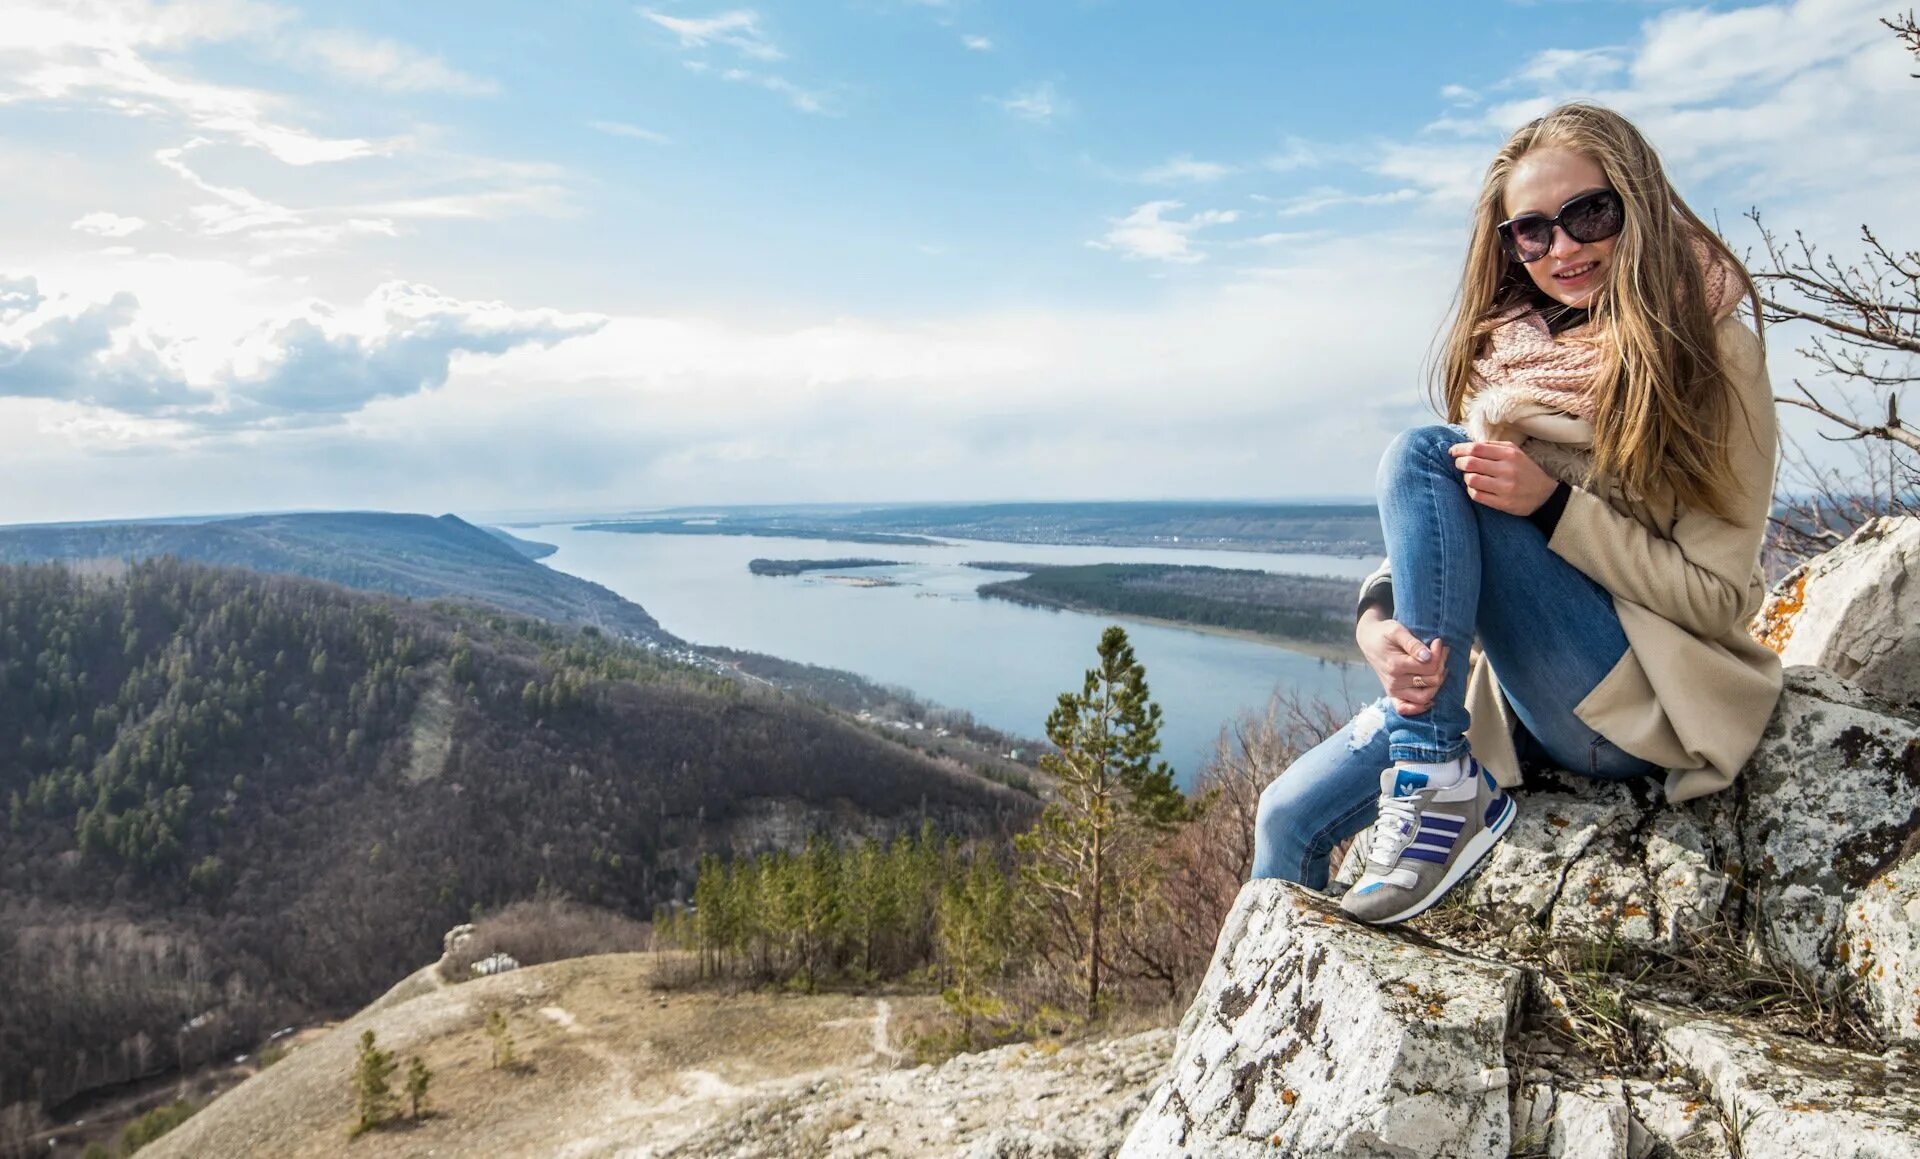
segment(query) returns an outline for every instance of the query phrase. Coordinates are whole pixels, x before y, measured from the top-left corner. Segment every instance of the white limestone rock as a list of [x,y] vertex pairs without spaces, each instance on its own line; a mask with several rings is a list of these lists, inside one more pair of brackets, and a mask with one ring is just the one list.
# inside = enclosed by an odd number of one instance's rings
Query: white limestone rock
[[1909,852],[1903,860],[1868,883],[1847,908],[1843,926],[1842,967],[1854,974],[1863,1006],[1881,1032],[1895,1039],[1920,1040],[1920,853]]
[[1783,1159],[1817,1155],[1837,1159],[1920,1159],[1920,1100],[1909,1079],[1881,1058],[1773,1034],[1746,1020],[1698,1018],[1684,1011],[1639,1004],[1633,1013],[1638,1030],[1651,1046],[1713,1097],[1723,1120],[1732,1125],[1742,1159]]
[[1801,565],[1777,583],[1751,625],[1755,635],[1779,652],[1783,664],[1820,666],[1897,705],[1920,711],[1920,581],[1920,516],[1871,519],[1841,545]]
[[1211,968],[1182,1024],[1174,1059],[1121,1148],[1121,1156],[1269,1156],[1280,1154],[1458,1159],[1508,1154],[1510,1119],[1505,1042],[1521,987],[1521,971],[1418,943],[1396,932],[1352,923],[1318,895],[1276,880],[1256,880],[1243,888],[1221,933]]
[[1528,922],[1541,924],[1557,939],[1599,942],[1613,939],[1670,952],[1685,944],[1685,937],[1720,919],[1730,883],[1710,830],[1731,833],[1730,819],[1707,819],[1714,805],[1664,806],[1647,785],[1636,789],[1556,771],[1533,776],[1515,796],[1519,808],[1514,826],[1497,846],[1469,892],[1467,901],[1498,927],[1509,928]]
[[1804,971],[1831,986],[1837,982],[1839,937],[1846,910],[1872,881],[1904,859],[1920,831],[1920,726],[1887,712],[1887,705],[1821,668],[1788,668],[1781,703],[1742,775],[1739,841],[1740,875],[1750,905],[1758,910],[1757,935],[1761,946],[1773,959]]
[[1641,809],[1624,787],[1567,775],[1562,778],[1532,778],[1528,786],[1515,792],[1517,811],[1512,827],[1489,855],[1486,866],[1472,884],[1468,903],[1486,910],[1501,925],[1550,919],[1571,869],[1596,843],[1611,848],[1614,838],[1633,829]]
[[1730,1142],[1713,1103],[1686,1079],[1668,1078],[1661,1081],[1627,1080],[1623,1085],[1631,1109],[1629,1159],[1649,1159],[1675,1155],[1684,1159],[1727,1159],[1732,1154]]
[[1620,1079],[1602,1076],[1584,1083],[1566,1086],[1545,1082],[1526,1084],[1515,1098],[1511,1152],[1554,1159],[1629,1159],[1630,1115]]
[[1732,794],[1720,794],[1685,809],[1659,809],[1643,833],[1644,859],[1658,925],[1654,940],[1661,945],[1682,945],[1720,920],[1731,882],[1723,867],[1726,854],[1717,846],[1712,834],[1725,834],[1733,830],[1731,811]]

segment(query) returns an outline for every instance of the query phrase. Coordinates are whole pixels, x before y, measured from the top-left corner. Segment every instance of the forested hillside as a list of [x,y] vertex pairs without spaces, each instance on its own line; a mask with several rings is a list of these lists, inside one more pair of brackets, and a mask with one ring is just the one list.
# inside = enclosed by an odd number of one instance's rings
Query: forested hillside
[[550,886],[640,917],[685,892],[702,851],[760,845],[776,819],[785,841],[812,825],[884,836],[931,820],[947,829],[976,833],[1025,823],[1032,799],[929,761],[795,701],[665,661],[591,629],[563,629],[466,605],[402,603],[313,582],[161,559],[91,572],[50,565],[0,567],[0,1102],[56,1103],[75,1092],[223,1052],[283,1023],[353,1009],[437,951],[440,933],[471,914]]
[[1042,565],[980,561],[968,565],[987,571],[1025,571],[1021,578],[982,585],[977,594],[1033,606],[1149,617],[1193,625],[1253,632],[1289,646],[1316,645],[1357,659],[1352,627],[1353,583],[1345,579],[1204,566],[1149,564]]
[[143,559],[168,554],[205,563],[304,576],[365,590],[419,598],[451,597],[484,601],[511,611],[561,622],[595,625],[611,633],[638,639],[672,640],[645,610],[606,588],[536,563],[554,548],[475,526],[455,516],[373,512],[321,512],[239,517],[198,523],[156,522],[0,528],[0,563]]

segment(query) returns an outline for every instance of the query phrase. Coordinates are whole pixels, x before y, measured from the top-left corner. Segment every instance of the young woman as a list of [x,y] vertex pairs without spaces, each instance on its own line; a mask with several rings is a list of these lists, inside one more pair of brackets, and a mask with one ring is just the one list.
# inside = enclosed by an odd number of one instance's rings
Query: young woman
[[1758,294],[1740,262],[1674,192],[1651,145],[1618,113],[1576,101],[1518,129],[1487,169],[1438,383],[1446,423],[1408,429],[1392,441],[1377,469],[1378,504],[1389,557],[1362,586],[1356,640],[1387,693],[1288,768],[1261,796],[1254,874],[1326,889],[1331,848],[1371,825],[1361,877],[1342,895],[1341,908],[1366,922],[1397,922],[1421,913],[1472,871],[1512,823],[1523,763],[1616,781],[1663,775],[1667,799],[1680,802],[1727,786],[1756,747],[1782,688],[1780,660],[1745,628],[1766,593],[1760,557],[1774,481],[1777,428],[1760,337],[1740,321],[1737,306]]

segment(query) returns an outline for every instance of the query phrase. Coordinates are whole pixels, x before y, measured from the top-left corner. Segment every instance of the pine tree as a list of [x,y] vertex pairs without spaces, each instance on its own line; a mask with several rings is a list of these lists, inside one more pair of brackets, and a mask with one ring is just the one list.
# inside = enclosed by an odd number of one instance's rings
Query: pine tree
[[427,1108],[428,1091],[432,1073],[421,1057],[415,1055],[410,1058],[406,1082],[406,1088],[410,1106],[410,1116],[415,1119],[419,1119]]
[[1098,645],[1099,666],[1086,671],[1081,693],[1063,692],[1045,727],[1058,752],[1043,755],[1040,763],[1057,781],[1056,796],[1030,831],[1016,837],[1022,881],[1047,937],[1043,950],[1071,961],[1089,1021],[1098,1016],[1108,949],[1103,939],[1120,890],[1146,888],[1149,860],[1142,855],[1154,838],[1188,815],[1188,807],[1165,761],[1156,761],[1162,712],[1150,699],[1145,673],[1121,627],[1107,627]]
[[394,1097],[390,1084],[390,1079],[397,1065],[392,1052],[378,1050],[373,1030],[365,1030],[361,1036],[354,1076],[354,1091],[359,1118],[351,1134],[356,1135],[380,1127],[392,1117]]
[[838,852],[830,842],[813,836],[794,867],[793,912],[800,970],[806,992],[814,992],[841,923],[840,868]]
[[976,1019],[992,1017],[1004,1008],[991,989],[991,983],[1002,974],[1013,948],[1014,927],[1013,898],[1006,875],[990,853],[977,851],[965,876],[949,879],[943,886],[939,903],[936,940],[939,963],[946,982],[941,998],[960,1019],[963,1047],[972,1049]]
[[486,1019],[486,1030],[493,1042],[492,1065],[495,1069],[512,1068],[516,1062],[514,1041],[503,1011],[496,1009],[489,1012]]

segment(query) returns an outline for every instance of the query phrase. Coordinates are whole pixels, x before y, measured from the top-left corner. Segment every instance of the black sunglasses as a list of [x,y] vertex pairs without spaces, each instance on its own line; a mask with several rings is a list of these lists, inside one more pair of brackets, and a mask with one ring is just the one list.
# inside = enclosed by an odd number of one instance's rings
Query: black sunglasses
[[1549,218],[1539,213],[1526,213],[1502,222],[1496,228],[1504,251],[1513,261],[1529,264],[1547,255],[1551,248],[1553,226],[1558,225],[1574,240],[1584,243],[1600,241],[1617,235],[1623,229],[1624,213],[1620,197],[1614,190],[1604,188],[1583,193],[1566,202],[1555,217]]

